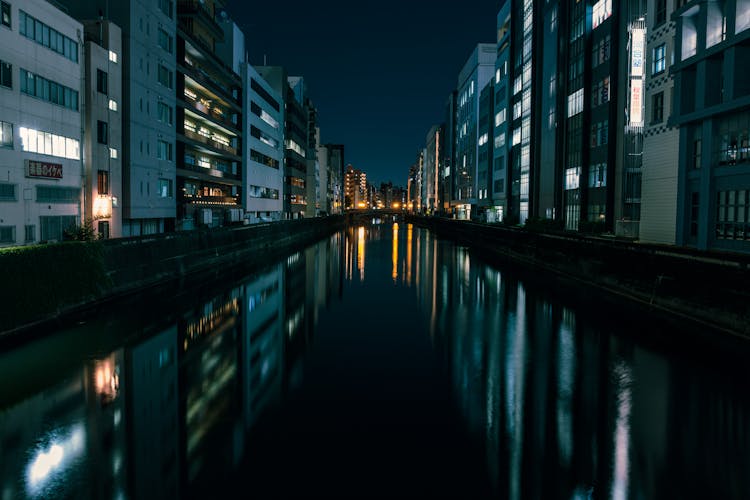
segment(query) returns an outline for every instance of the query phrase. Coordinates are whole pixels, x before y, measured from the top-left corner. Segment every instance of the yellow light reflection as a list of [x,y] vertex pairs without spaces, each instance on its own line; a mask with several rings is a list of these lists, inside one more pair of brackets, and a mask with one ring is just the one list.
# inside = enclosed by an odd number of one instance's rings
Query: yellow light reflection
[[412,247],[413,225],[408,223],[407,230],[407,260],[406,267],[407,265],[406,274],[406,278],[407,286],[411,286],[411,280],[412,258]]
[[358,249],[357,256],[357,267],[359,271],[360,275],[360,280],[364,282],[365,260],[365,227],[361,225],[358,229],[357,248]]
[[393,223],[393,232],[392,255],[392,278],[395,284],[397,282],[398,274],[398,235],[399,227],[398,223]]

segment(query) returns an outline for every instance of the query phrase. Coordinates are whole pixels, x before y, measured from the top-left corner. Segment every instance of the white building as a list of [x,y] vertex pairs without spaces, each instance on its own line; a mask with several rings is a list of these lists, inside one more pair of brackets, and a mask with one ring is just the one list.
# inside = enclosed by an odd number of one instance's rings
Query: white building
[[82,98],[81,94],[83,70],[82,49],[83,26],[44,0],[26,0],[12,3],[3,1],[0,29],[0,246],[27,244],[42,241],[62,240],[65,228],[81,223],[82,179],[81,143],[82,139]]
[[244,150],[243,189],[243,197],[246,217],[251,223],[262,221],[279,220],[283,219],[284,157],[284,118],[283,97],[249,64],[245,63],[242,73],[245,104],[243,112],[247,122],[243,128],[243,141],[246,146]]
[[122,38],[120,28],[107,20],[84,21],[85,37],[85,79],[84,144],[83,151],[85,176],[84,183],[84,215],[86,220],[91,220],[97,235],[102,238],[122,237],[122,166],[121,162],[122,144],[122,66],[114,61],[122,51]]

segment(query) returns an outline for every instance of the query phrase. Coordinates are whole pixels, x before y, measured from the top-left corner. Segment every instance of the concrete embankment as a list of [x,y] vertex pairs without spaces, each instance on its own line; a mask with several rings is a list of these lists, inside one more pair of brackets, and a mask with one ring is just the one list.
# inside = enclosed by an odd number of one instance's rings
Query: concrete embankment
[[6,283],[0,290],[0,338],[11,339],[33,328],[42,329],[53,320],[118,298],[177,280],[204,279],[234,274],[272,262],[286,253],[305,246],[343,227],[345,223],[343,216],[278,222],[240,227],[192,231],[90,242],[76,242],[15,248],[0,252],[0,270]]
[[750,256],[742,254],[700,251],[667,246],[643,244],[603,237],[590,237],[568,233],[550,234],[540,233],[518,228],[436,218],[410,217],[409,222],[429,229],[438,235],[469,246],[488,258],[516,267],[521,266],[532,271],[541,271],[561,282],[586,285],[606,292],[610,299],[633,301],[656,314],[679,317],[690,320],[711,328],[750,338]]

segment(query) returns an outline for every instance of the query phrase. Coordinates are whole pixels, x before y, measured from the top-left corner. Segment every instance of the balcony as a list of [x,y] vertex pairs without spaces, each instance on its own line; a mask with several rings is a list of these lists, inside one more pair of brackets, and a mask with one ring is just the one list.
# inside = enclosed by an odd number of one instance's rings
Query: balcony
[[195,205],[224,206],[239,206],[240,202],[237,198],[229,196],[191,196],[186,194],[184,199],[187,203]]
[[228,153],[238,157],[238,152],[236,148],[223,144],[201,134],[186,129],[183,133],[185,137],[196,142],[207,145],[215,150]]
[[203,3],[196,0],[180,0],[177,4],[177,13],[181,23],[191,34],[195,34],[192,28],[191,22],[197,20],[219,41],[223,40],[224,34],[220,25],[216,22],[213,14],[209,8]]

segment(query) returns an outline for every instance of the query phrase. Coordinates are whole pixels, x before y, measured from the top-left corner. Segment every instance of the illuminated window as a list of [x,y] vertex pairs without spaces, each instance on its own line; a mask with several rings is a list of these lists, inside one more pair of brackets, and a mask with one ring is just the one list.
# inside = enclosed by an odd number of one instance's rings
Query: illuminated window
[[665,44],[661,44],[653,49],[653,53],[652,74],[654,75],[662,72],[666,70],[665,63],[666,48]]
[[112,159],[117,159],[118,157],[118,150],[115,148],[109,148],[109,152],[111,160]]
[[13,148],[14,141],[13,132],[13,124],[6,122],[0,121],[0,147],[7,148]]
[[592,29],[595,29],[602,23],[612,15],[612,0],[598,0],[594,5],[592,11]]
[[109,109],[116,112],[118,111],[118,105],[116,101],[112,99],[109,99]]
[[7,27],[11,27],[11,15],[10,4],[3,1],[0,4],[0,11],[1,17],[0,22]]
[[109,53],[109,60],[114,63],[118,63],[118,57],[117,53],[110,50]]
[[24,127],[20,127],[19,134],[21,138],[22,150],[24,151],[77,160],[80,159],[79,141],[74,139],[61,136]]

